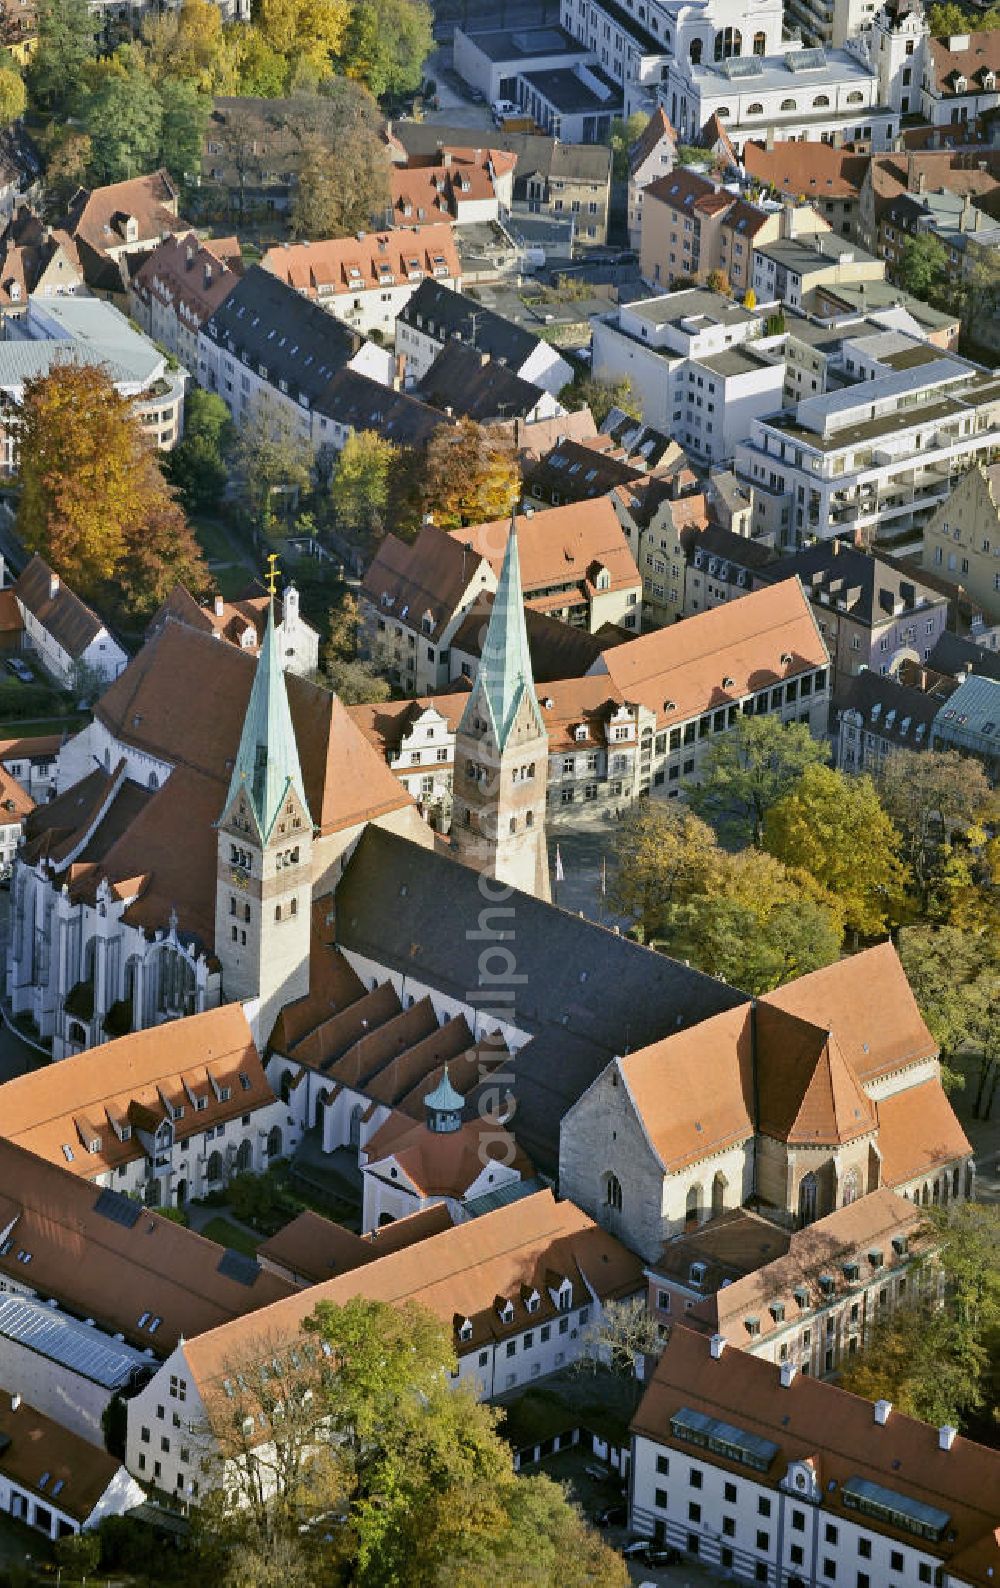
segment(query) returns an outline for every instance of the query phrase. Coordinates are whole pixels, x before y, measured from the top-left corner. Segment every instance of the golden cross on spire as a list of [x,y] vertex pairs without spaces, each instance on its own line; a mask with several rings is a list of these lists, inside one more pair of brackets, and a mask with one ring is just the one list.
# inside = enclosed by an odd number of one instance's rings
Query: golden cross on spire
[[265,576],[265,581],[269,594],[272,598],[276,595],[278,574],[277,565],[278,558],[276,553],[273,552],[268,554],[267,559],[268,567]]

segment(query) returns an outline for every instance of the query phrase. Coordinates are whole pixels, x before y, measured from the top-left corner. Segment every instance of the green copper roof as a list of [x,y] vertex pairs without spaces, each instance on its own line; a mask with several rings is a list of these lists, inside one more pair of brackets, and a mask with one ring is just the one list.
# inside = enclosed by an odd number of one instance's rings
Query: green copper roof
[[289,788],[293,788],[307,811],[299,760],[284,679],[275,642],[273,601],[269,608],[264,638],[257,665],[227,799],[227,810],[244,787],[250,798],[261,835],[266,843],[280,813]]
[[425,1096],[424,1107],[432,1111],[451,1112],[460,1112],[464,1107],[464,1098],[453,1086],[449,1079],[447,1062],[445,1062],[442,1079],[437,1088]]
[[530,699],[540,732],[545,731],[535,693],[526,630],[515,519],[513,515],[499,581],[482,650],[477,682],[483,688],[474,690],[466,713],[481,693],[485,699],[499,751],[504,751],[519,708],[526,694]]

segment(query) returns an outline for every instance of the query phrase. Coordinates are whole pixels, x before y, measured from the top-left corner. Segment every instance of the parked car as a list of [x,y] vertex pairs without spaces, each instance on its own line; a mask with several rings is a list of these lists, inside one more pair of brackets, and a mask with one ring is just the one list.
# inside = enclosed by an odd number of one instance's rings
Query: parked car
[[627,1506],[623,1504],[614,1504],[607,1507],[597,1515],[596,1520],[598,1526],[602,1528],[624,1525],[627,1520]]
[[34,675],[25,662],[17,656],[6,658],[6,666],[8,670],[24,683],[34,683]]
[[628,1560],[636,1560],[648,1565],[650,1558],[650,1540],[644,1539],[634,1539],[626,1543],[622,1548],[621,1552],[623,1557]]
[[681,1551],[672,1546],[662,1545],[651,1545],[646,1559],[649,1565],[659,1567],[674,1565],[679,1563],[682,1558]]

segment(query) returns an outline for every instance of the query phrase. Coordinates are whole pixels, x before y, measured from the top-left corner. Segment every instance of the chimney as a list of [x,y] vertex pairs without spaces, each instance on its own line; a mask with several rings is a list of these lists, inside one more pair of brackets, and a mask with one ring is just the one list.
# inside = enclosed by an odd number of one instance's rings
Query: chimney
[[442,150],[442,162],[445,168],[449,168],[452,164],[452,154],[451,150],[446,148]]
[[874,1403],[874,1419],[876,1424],[883,1426],[887,1424],[892,1408],[892,1401],[881,1399]]
[[926,172],[920,171],[917,176],[915,192],[919,195],[923,195],[926,191]]
[[214,598],[214,613],[216,617],[221,618],[224,614],[224,601],[221,594],[216,594]]
[[964,232],[974,228],[974,207],[971,194],[967,193],[963,196],[960,220],[960,230]]
[[49,581],[49,599],[54,600],[60,589],[60,576],[56,573],[50,570]]
[[765,140],[765,149],[769,152],[773,152],[775,145],[775,136],[773,124],[769,124],[766,129]]
[[204,284],[206,288],[211,284],[213,277],[213,266],[207,262],[204,268]]
[[[14,1393],[11,1397],[11,1411],[16,1412],[20,1407],[22,1400],[20,1393]],[[950,1431],[954,1434],[954,1430]]]
[[781,1364],[780,1371],[780,1386],[786,1388],[790,1387],[797,1374],[797,1367],[795,1362],[787,1361]]
[[939,1427],[939,1448],[944,1451],[950,1451],[953,1445],[957,1434],[956,1427],[947,1424]]
[[186,260],[187,265],[190,267],[194,259],[195,250],[191,243],[188,243],[185,248]]
[[906,166],[906,183],[907,191],[912,192],[917,191],[917,165],[916,158],[912,153],[908,155]]
[[725,1336],[719,1333],[715,1333],[711,1338],[710,1343],[710,1349],[712,1358],[717,1360],[721,1358],[725,1349],[727,1341]]

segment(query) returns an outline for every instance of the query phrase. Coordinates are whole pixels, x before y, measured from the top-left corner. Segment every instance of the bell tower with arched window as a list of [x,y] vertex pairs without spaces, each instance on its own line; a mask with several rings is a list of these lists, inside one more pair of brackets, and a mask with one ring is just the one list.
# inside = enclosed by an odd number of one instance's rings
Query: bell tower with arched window
[[545,826],[548,756],[548,737],[535,692],[526,632],[516,530],[513,519],[477,675],[456,736],[451,842],[461,860],[496,879],[544,899],[550,898]]
[[218,825],[218,860],[214,951],[221,965],[223,999],[244,1001],[257,1044],[266,1044],[281,1007],[308,992],[311,889],[312,829],[276,638],[272,604],[256,669],[226,803]]

